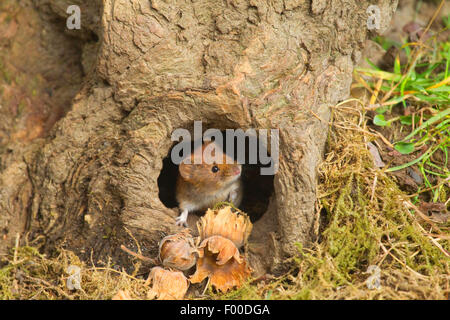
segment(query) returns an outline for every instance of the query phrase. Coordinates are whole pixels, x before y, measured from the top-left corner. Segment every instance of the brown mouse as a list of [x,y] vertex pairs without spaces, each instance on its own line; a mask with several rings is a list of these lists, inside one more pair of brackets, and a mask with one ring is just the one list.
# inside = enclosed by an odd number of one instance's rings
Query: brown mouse
[[[205,163],[202,158],[200,164],[194,164],[194,152],[191,155],[191,164],[187,164],[183,162],[179,165],[179,174],[176,187],[176,198],[182,213],[176,220],[176,224],[187,226],[186,222],[189,212],[204,210],[211,208],[217,203],[223,201],[228,201],[232,203],[236,206],[239,206],[242,200],[243,190],[241,179],[242,166],[234,161],[227,155],[223,152],[223,160],[220,164],[215,162],[210,164]],[[202,154],[205,149],[204,148],[211,143],[202,144]]]

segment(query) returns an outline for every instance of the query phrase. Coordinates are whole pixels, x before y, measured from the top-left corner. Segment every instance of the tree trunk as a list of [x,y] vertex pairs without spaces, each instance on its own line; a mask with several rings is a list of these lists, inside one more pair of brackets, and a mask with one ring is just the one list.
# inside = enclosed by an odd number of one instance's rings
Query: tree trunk
[[[81,7],[81,30],[64,30],[67,39],[81,43],[80,63],[84,71],[84,81],[70,108],[45,136],[25,143],[10,143],[1,152],[3,169],[0,175],[0,225],[3,231],[0,255],[13,243],[16,233],[27,234],[29,240],[42,243],[48,252],[58,244],[74,250],[85,259],[111,257],[118,263],[126,263],[125,254],[119,249],[120,243],[132,248],[135,244],[126,229],[139,241],[144,255],[155,256],[158,242],[164,235],[178,230],[174,223],[179,210],[166,206],[160,198],[162,185],[169,189],[171,184],[160,173],[172,146],[171,133],[178,128],[193,129],[194,120],[201,120],[204,128],[280,129],[279,170],[273,178],[273,191],[261,217],[255,223],[249,246],[251,265],[259,271],[282,271],[284,258],[296,252],[295,242],[307,245],[315,239],[318,221],[315,209],[317,176],[316,169],[321,159],[326,139],[331,106],[348,97],[354,65],[358,62],[366,39],[386,29],[397,4],[397,0],[308,0],[232,0],[228,1],[128,0],[35,0],[34,4],[45,24],[56,18],[65,29],[66,8],[74,3]],[[368,8],[373,3],[380,8],[379,29],[367,30]]]

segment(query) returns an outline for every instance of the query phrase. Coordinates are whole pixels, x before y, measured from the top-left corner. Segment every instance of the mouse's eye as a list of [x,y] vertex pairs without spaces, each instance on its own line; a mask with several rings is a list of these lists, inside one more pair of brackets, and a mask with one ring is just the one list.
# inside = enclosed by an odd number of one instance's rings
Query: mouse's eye
[[212,172],[215,173],[219,171],[219,170],[218,166],[213,166],[212,168]]

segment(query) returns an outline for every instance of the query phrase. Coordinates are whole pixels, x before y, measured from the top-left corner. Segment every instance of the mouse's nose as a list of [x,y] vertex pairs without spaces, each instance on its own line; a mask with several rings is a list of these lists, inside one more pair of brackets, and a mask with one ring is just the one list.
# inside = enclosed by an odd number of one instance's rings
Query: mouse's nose
[[233,171],[234,175],[239,175],[241,172],[241,166],[237,166],[233,168]]

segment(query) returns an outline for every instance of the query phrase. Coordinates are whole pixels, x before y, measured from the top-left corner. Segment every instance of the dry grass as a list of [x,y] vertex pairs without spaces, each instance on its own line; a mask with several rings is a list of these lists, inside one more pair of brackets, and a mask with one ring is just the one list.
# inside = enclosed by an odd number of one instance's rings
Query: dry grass
[[[145,280],[136,278],[134,274],[128,274],[122,270],[117,270],[108,264],[107,267],[96,267],[88,266],[79,260],[77,256],[71,252],[61,249],[57,257],[50,259],[39,253],[36,249],[27,246],[15,249],[16,262],[12,261],[0,270],[0,299],[70,299],[87,299],[91,300],[104,299],[110,299],[121,289],[127,290],[132,293],[131,297],[136,299],[145,298],[148,288],[144,286]],[[77,266],[81,268],[81,290],[68,290],[67,283],[70,276],[67,272],[69,266]]]

